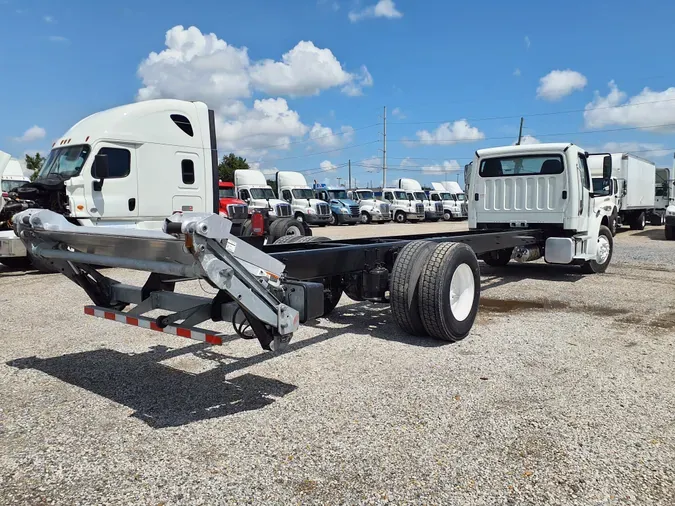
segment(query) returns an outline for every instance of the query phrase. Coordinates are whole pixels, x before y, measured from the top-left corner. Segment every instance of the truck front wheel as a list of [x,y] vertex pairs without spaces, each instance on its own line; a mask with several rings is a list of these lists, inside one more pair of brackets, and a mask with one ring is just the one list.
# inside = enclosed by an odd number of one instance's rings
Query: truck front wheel
[[598,238],[596,254],[596,259],[586,261],[581,267],[582,272],[586,274],[602,273],[605,272],[611,260],[613,252],[613,238],[610,229],[604,225],[600,227]]
[[634,230],[644,230],[644,229],[646,225],[646,217],[644,212],[640,212],[634,219],[631,223],[631,224],[630,228]]
[[451,212],[447,210],[445,212],[444,210],[443,219],[445,221],[452,221],[453,217]]
[[360,220],[362,224],[367,224],[371,223],[372,219],[369,213],[368,213],[364,211],[361,214]]
[[402,211],[397,211],[394,216],[395,221],[398,223],[404,223],[406,220],[406,216],[404,212]]

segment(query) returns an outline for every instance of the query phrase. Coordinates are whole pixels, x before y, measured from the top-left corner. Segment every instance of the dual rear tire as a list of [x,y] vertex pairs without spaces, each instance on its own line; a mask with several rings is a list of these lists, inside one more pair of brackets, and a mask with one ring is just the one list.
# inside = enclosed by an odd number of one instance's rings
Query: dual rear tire
[[464,244],[448,242],[439,244],[429,241],[413,241],[404,246],[398,254],[391,273],[390,284],[390,301],[393,318],[400,327],[409,334],[421,336],[429,336],[439,339],[453,342],[463,339],[470,331],[477,315],[480,295],[480,273],[477,258],[471,249]]

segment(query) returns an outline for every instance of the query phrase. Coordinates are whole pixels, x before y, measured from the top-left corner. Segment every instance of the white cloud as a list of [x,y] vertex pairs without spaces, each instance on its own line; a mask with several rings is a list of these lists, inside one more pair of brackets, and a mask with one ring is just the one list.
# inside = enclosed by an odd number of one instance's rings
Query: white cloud
[[519,77],[521,76],[521,70],[518,68],[516,68],[513,73],[514,76]]
[[425,174],[437,174],[442,173],[453,172],[461,170],[459,163],[455,160],[446,160],[439,164],[435,164],[427,165],[422,167],[422,172]]
[[521,145],[525,145],[538,144],[542,142],[538,139],[530,135],[525,135],[524,134],[521,140]]
[[608,83],[610,90],[607,96],[603,97],[596,90],[594,100],[586,105],[584,115],[585,125],[589,128],[600,128],[611,125],[630,127],[635,127],[647,130],[662,132],[675,132],[675,87],[671,87],[662,91],[655,91],[645,88],[635,96],[628,98],[626,93],[621,91],[613,80]]
[[353,141],[354,129],[350,126],[343,126],[340,128],[340,132],[335,132],[329,127],[323,126],[317,122],[312,127],[309,133],[309,137],[318,145],[322,147],[338,147]]
[[587,84],[587,78],[582,74],[576,71],[567,69],[565,70],[554,70],[540,79],[540,84],[537,90],[537,97],[551,101],[556,101],[571,94],[575,91],[582,90]]
[[342,92],[350,96],[359,96],[363,95],[362,87],[371,87],[374,81],[366,66],[362,65],[359,74],[352,74],[353,79],[342,88]]
[[219,145],[222,149],[236,151],[241,155],[262,155],[269,149],[288,149],[292,137],[302,137],[307,133],[308,127],[302,123],[297,112],[289,109],[286,100],[282,98],[269,98],[255,101],[252,108],[247,110],[235,118],[230,119],[216,118],[216,126]]
[[406,115],[402,113],[401,109],[397,107],[392,110],[392,116],[397,118],[400,119],[405,119],[406,117]]
[[320,163],[320,167],[322,171],[326,172],[335,171],[338,167],[332,163],[328,160],[325,160]]
[[54,16],[46,15],[43,18],[43,20],[47,23],[54,23],[55,21],[56,20],[52,17]]
[[531,42],[529,36],[526,35],[524,38],[524,41],[526,49],[529,49],[531,45]]
[[15,138],[15,141],[20,142],[30,142],[42,139],[46,136],[46,131],[44,128],[34,125],[25,131],[22,136]]
[[382,158],[375,156],[373,156],[362,160],[358,163],[368,172],[379,172],[382,168]]
[[445,145],[465,141],[474,141],[482,139],[486,136],[477,128],[470,125],[465,119],[460,119],[452,123],[448,122],[442,124],[431,132],[424,130],[416,132],[417,137],[422,144],[431,145],[436,144]]
[[48,37],[48,39],[52,42],[60,43],[64,43],[69,42],[69,39],[67,37],[55,35],[53,35]]
[[338,1],[334,0],[333,1],[327,0],[318,0],[317,3],[319,5],[328,5],[332,10],[336,12],[340,9],[340,5]]
[[635,153],[647,159],[668,156],[672,155],[672,150],[666,150],[662,144],[633,142],[607,142],[602,146],[602,151],[613,153],[625,153],[623,152]]
[[379,0],[375,5],[371,5],[359,11],[350,11],[348,15],[351,22],[357,22],[365,19],[376,18],[386,18],[391,19],[400,18],[404,15],[396,9],[395,4],[393,0]]

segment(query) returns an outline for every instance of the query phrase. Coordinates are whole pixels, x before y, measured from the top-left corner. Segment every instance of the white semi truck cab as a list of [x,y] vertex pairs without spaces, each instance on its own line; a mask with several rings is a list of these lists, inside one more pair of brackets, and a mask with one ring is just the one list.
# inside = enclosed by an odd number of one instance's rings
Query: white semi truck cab
[[390,210],[393,220],[399,223],[403,223],[407,221],[417,222],[425,219],[424,204],[419,201],[415,201],[414,196],[405,190],[398,188],[384,188],[382,191],[382,199],[390,204]]
[[478,150],[474,159],[470,183],[469,230],[539,229],[543,231],[543,238],[539,244],[490,252],[481,258],[490,265],[504,265],[512,259],[522,262],[544,258],[546,262],[556,264],[579,264],[585,272],[604,272],[610,261],[613,248],[613,238],[608,226],[612,208],[603,201],[610,193],[612,169],[612,155],[603,154],[602,181],[594,190],[587,162],[589,153],[570,142],[531,145],[509,146]]
[[276,179],[279,197],[291,205],[292,213],[298,221],[303,221],[307,223],[322,226],[329,224],[331,218],[330,207],[326,202],[315,198],[313,189],[307,183],[304,175],[298,172],[280,171],[276,175]]
[[461,190],[456,182],[449,182],[456,186],[456,188],[449,189],[442,183],[434,182],[431,183],[433,190],[429,192],[430,199],[435,202],[440,202],[443,208],[443,220],[448,221],[455,219],[468,218],[468,205],[466,195]]
[[361,222],[367,224],[372,222],[381,223],[385,223],[391,221],[390,204],[376,199],[373,191],[369,189],[358,189],[347,192],[350,198],[358,203],[359,207]]
[[266,177],[261,171],[250,169],[235,170],[234,176],[236,191],[239,199],[247,202],[250,210],[262,210],[268,212],[270,220],[292,216],[291,204],[278,199],[273,190],[267,183]]
[[414,202],[421,202],[424,206],[425,218],[429,221],[439,221],[443,216],[443,204],[439,201],[433,201],[422,188],[419,182],[413,179],[405,178],[400,178],[398,182],[399,187],[406,190],[409,194],[412,193]]

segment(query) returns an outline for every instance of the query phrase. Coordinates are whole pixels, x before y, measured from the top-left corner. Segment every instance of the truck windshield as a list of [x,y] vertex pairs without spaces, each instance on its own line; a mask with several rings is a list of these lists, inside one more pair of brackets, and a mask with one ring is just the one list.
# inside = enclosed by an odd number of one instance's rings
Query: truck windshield
[[57,174],[65,178],[70,178],[79,175],[90,152],[90,147],[87,145],[79,145],[75,146],[63,147],[51,150],[50,154],[40,170],[38,174],[38,179],[48,178],[49,176]]
[[449,192],[444,192],[439,194],[441,199],[445,201],[450,201],[454,200],[452,196]]
[[457,200],[462,201],[466,201],[467,199],[465,194],[463,193],[457,193],[456,196]]
[[270,188],[251,188],[250,191],[251,197],[254,199],[274,199],[276,198],[272,189]]
[[339,200],[343,200],[348,199],[348,198],[346,190],[329,190],[328,193],[330,198],[332,199]]
[[26,184],[26,181],[8,180],[2,180],[0,183],[0,188],[2,192],[6,192],[8,193],[25,184]]
[[528,175],[549,175],[562,174],[564,165],[563,164],[562,155],[553,155],[544,154],[540,155],[534,155],[492,158],[488,158],[481,161],[479,175],[484,178],[493,177],[502,177]]
[[309,189],[292,189],[292,194],[295,199],[310,199],[314,198],[313,190]]
[[408,200],[408,198],[406,192],[402,191],[394,191],[394,196],[396,200]]
[[374,196],[372,191],[358,191],[360,192],[356,192],[357,198],[363,200],[370,200],[374,199]]
[[603,185],[603,178],[592,178],[593,193],[603,193],[608,188],[610,195],[614,194],[613,183],[611,180],[609,187]]
[[223,199],[224,198],[235,198],[235,192],[234,188],[221,188],[223,187],[219,188],[219,198]]
[[427,199],[427,197],[425,193],[423,192],[414,192],[415,199],[423,201]]

